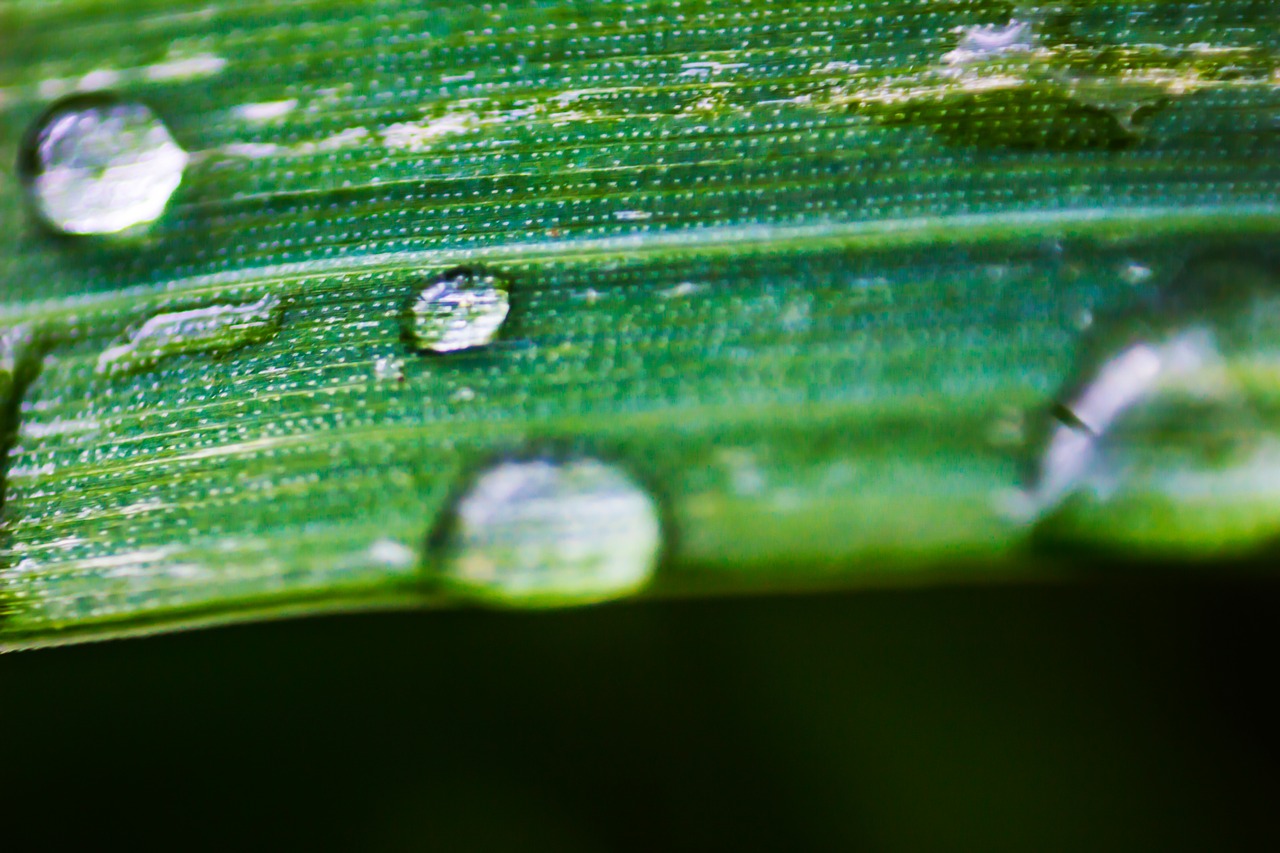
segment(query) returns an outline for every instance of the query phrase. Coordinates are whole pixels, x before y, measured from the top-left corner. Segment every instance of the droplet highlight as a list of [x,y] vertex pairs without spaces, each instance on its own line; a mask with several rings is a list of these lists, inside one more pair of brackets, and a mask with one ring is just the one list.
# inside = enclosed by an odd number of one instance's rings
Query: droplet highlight
[[255,302],[235,305],[218,305],[186,311],[159,314],[152,317],[127,336],[126,340],[103,351],[97,360],[96,371],[102,375],[113,375],[150,369],[163,359],[179,355],[202,353],[219,356],[248,345],[264,342],[278,333],[282,318],[282,304],[276,296],[267,296]]
[[582,459],[568,462],[533,461],[505,462],[485,471],[459,503],[443,564],[444,578],[449,586],[471,596],[510,606],[560,606],[584,604],[626,596],[640,590],[652,577],[660,547],[660,525],[656,506],[649,494],[620,469],[596,460]]
[[36,125],[24,149],[19,169],[32,203],[40,218],[56,231],[76,235],[110,235],[148,225],[160,217],[181,180],[189,158],[157,116],[144,104],[118,101],[104,95],[74,96],[51,108]]
[[415,297],[404,318],[404,337],[416,350],[445,353],[485,346],[495,339],[509,312],[509,283],[501,276],[481,270],[459,268],[441,275]]

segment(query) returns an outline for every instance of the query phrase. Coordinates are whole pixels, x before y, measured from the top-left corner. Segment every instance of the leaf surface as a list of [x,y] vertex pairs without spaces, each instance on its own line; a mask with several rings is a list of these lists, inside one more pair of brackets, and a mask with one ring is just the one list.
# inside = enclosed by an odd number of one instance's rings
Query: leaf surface
[[[1046,543],[1209,558],[1255,549],[1280,530],[1275,427],[1280,408],[1276,233],[1280,233],[1280,6],[1247,0],[1032,3],[880,0],[865,3],[697,2],[120,2],[10,0],[0,3],[0,380],[7,421],[0,643],[23,645],[331,608],[444,605],[461,599],[442,579],[459,497],[500,460],[604,459],[650,495],[661,522],[661,560],[644,594],[671,595],[1043,573]],[[59,235],[37,216],[19,170],[46,111],[63,98],[100,93],[149,107],[188,156],[176,191],[152,227],[113,236]],[[452,352],[426,352],[406,341],[405,318],[424,289],[461,269],[501,278],[510,306],[492,343]],[[1135,390],[1114,379],[1135,351],[1156,367]]]

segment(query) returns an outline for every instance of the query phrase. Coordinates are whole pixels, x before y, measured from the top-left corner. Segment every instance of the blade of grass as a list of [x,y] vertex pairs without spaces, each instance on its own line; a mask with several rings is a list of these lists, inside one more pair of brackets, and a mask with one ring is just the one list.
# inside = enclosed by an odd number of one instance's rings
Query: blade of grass
[[[1266,248],[1280,229],[1280,22],[1272,5],[1229,0],[1194,7],[1149,2],[1045,4],[887,0],[860,6],[755,2],[649,3],[101,3],[0,1],[0,325],[8,331],[0,372],[14,438],[6,465],[0,642],[21,645],[327,609],[451,604],[432,540],[477,472],[496,459],[534,455],[601,457],[625,470],[655,498],[664,531],[661,566],[646,595],[681,595],[1045,574],[1041,537],[1183,554],[1239,553],[1278,529],[1270,493],[1240,486],[1200,492],[1144,479],[1122,513],[1082,498],[1047,524],[1011,509],[1043,447],[1048,412],[1078,375],[1086,340],[1176,286],[1188,264],[1227,245]],[[15,170],[27,133],[54,100],[97,89],[149,105],[190,157],[180,188],[150,231],[115,239],[58,237],[34,221]],[[511,281],[510,314],[493,346],[437,358],[406,348],[400,317],[427,282],[460,264],[493,270]],[[279,329],[241,346],[176,352],[132,373],[102,372],[100,359],[156,316],[261,302],[280,307]],[[1227,437],[1256,451],[1273,435],[1275,389],[1264,322],[1248,346],[1225,353],[1229,369],[1245,377],[1251,417],[1203,426],[1196,446]],[[1204,472],[1204,455],[1147,434],[1154,470]],[[1256,453],[1217,454],[1210,467],[1219,487],[1258,464]]]

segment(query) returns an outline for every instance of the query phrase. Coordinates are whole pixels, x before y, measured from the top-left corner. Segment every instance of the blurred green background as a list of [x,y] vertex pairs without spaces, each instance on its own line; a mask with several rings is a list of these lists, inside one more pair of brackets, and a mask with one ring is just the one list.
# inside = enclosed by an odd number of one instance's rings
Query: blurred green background
[[100,847],[119,832],[189,848],[297,847],[387,850],[697,850],[746,848],[868,850],[1170,850],[1277,849],[1277,700],[1271,695],[1280,586],[1258,581],[1157,580],[1130,576],[1068,584],[871,591],[854,594],[632,604],[543,614],[465,612],[374,614],[238,627],[0,656],[0,730],[4,733],[6,851],[59,846]]

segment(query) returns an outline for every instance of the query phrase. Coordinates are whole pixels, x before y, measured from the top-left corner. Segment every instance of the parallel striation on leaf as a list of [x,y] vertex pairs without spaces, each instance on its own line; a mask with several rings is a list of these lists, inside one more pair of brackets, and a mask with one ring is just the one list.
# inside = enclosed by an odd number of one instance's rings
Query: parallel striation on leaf
[[[1051,425],[1042,423],[1077,371],[1090,335],[1138,312],[1163,310],[1160,294],[1205,252],[1270,245],[1280,233],[1280,6],[1246,0],[1017,3],[976,0],[868,0],[862,3],[704,2],[123,2],[0,0],[0,341],[28,340],[21,382],[0,349],[0,384],[13,436],[5,467],[0,643],[25,644],[281,612],[449,602],[428,567],[444,558],[428,545],[482,468],[506,457],[605,458],[644,485],[662,510],[663,558],[651,594],[849,585],[887,579],[1028,572],[1041,520],[1016,511]],[[31,127],[59,99],[100,91],[148,105],[189,156],[180,185],[151,229],[114,239],[61,237],[39,224],[16,170]],[[427,283],[460,268],[489,270],[509,285],[502,329],[482,346],[426,354],[406,345],[402,322]],[[1249,416],[1205,431],[1245,443],[1213,459],[1227,473],[1270,452],[1280,340],[1264,297],[1232,310],[1257,319],[1245,344],[1220,347],[1238,385]],[[1219,513],[1179,512],[1137,537],[1112,536],[1068,497],[1063,536],[1217,554],[1260,539],[1236,525],[1270,497],[1220,478]],[[1128,439],[1176,467],[1156,426]],[[1134,524],[1155,492],[1138,490],[1110,524]],[[1160,480],[1159,506],[1198,506],[1173,481]],[[114,351],[141,354],[117,371]]]

